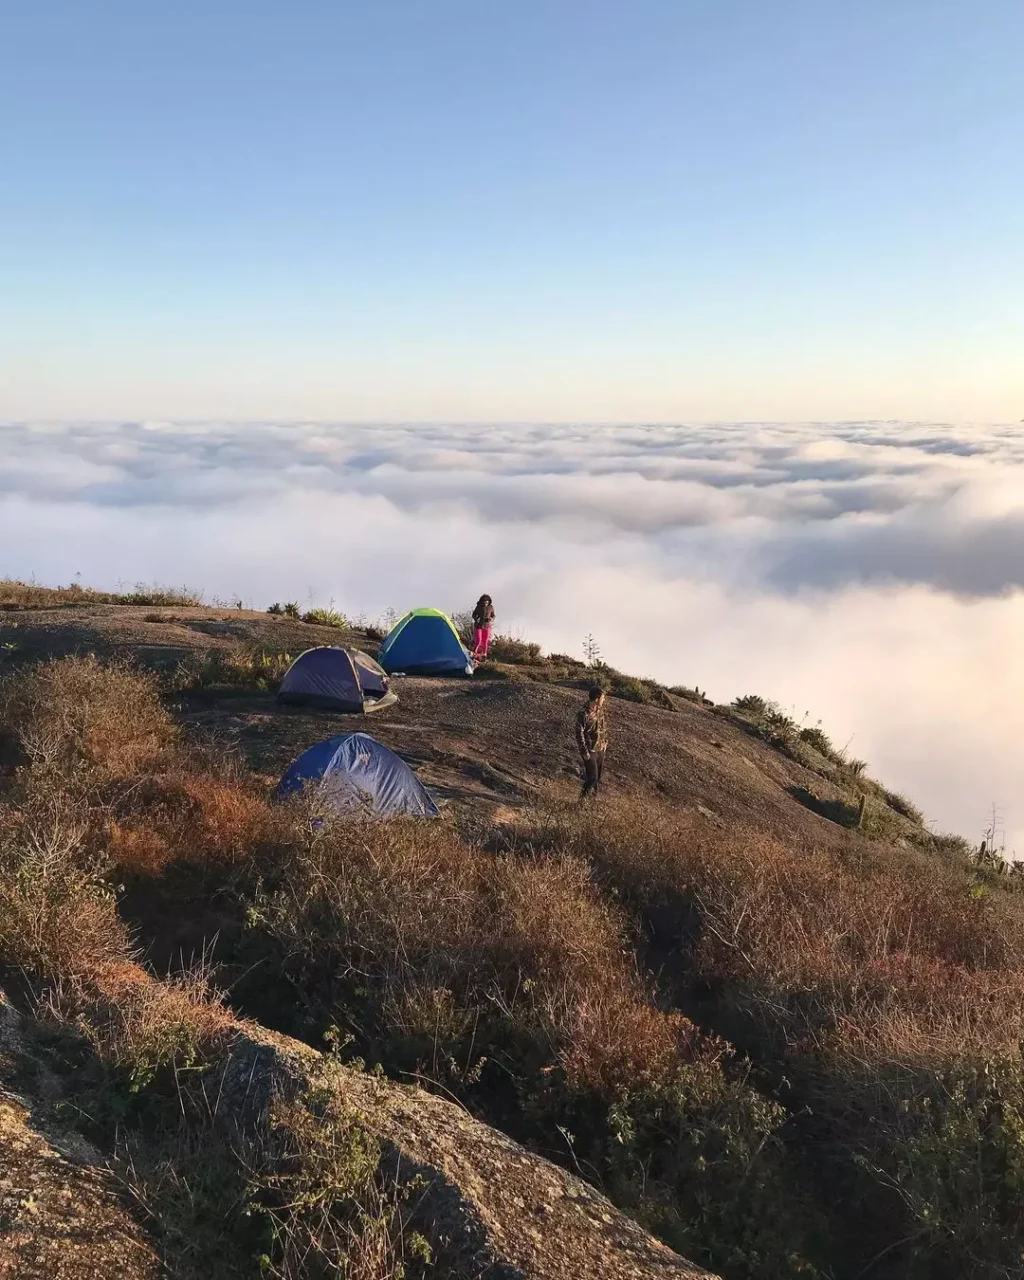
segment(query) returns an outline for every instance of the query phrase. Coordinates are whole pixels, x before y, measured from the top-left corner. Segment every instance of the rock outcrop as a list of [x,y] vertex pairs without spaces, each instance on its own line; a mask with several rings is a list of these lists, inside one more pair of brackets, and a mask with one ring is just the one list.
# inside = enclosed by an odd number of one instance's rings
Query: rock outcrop
[[[714,1280],[663,1245],[582,1180],[527,1150],[454,1104],[415,1087],[401,1085],[337,1064],[303,1043],[240,1020],[235,1026],[228,1051],[216,1072],[219,1116],[244,1131],[260,1129],[274,1103],[330,1089],[380,1143],[385,1172],[401,1181],[418,1177],[417,1216],[445,1240],[448,1275],[474,1280]],[[101,1157],[78,1138],[40,1131],[29,1100],[4,1091],[5,1085],[22,1074],[19,1016],[0,994],[0,1142],[4,1161],[0,1181],[0,1277],[58,1277],[62,1280],[151,1280],[160,1269],[143,1232],[119,1202],[104,1174]]]
[[276,1097],[310,1087],[336,1089],[383,1145],[386,1159],[400,1178],[418,1174],[426,1186],[421,1210],[455,1246],[459,1274],[477,1280],[714,1280],[709,1273],[684,1260],[616,1208],[589,1184],[523,1147],[453,1103],[415,1087],[400,1085],[326,1061],[310,1047],[252,1024],[243,1024],[224,1075],[221,1098],[238,1115],[253,1117]]
[[66,1137],[39,1130],[30,1102],[5,1086],[21,1069],[22,1048],[19,1017],[0,992],[0,1279],[7,1280],[155,1280],[160,1273],[158,1257],[142,1230],[122,1204],[104,1170],[101,1156],[75,1135]]

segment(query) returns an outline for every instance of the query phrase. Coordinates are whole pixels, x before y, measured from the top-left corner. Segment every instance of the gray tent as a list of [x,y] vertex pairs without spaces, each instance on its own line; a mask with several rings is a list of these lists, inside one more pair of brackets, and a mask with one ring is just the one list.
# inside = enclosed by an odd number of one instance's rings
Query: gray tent
[[375,661],[362,651],[338,646],[323,646],[308,650],[295,659],[283,677],[278,696],[280,703],[311,706],[339,712],[370,712],[397,702],[397,695],[389,689],[389,677]]

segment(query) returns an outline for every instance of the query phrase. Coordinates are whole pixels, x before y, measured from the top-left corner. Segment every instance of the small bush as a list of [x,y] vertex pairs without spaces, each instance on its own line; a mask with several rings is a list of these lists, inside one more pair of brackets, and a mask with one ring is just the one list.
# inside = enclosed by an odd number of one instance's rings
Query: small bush
[[204,1070],[229,1041],[235,1028],[203,968],[194,969],[177,978],[155,981],[136,965],[125,961],[106,972],[88,973],[82,990],[62,1007],[65,996],[59,989],[49,1007],[64,1021],[74,1021],[106,1064],[124,1073],[132,1092],[144,1091],[160,1077],[180,1078],[183,1073]]
[[449,615],[462,643],[472,651],[474,640],[474,627],[472,611],[468,610],[452,611]]
[[284,608],[282,604],[278,602],[276,602],[267,607],[267,614],[275,616],[283,616],[284,612]]
[[972,845],[963,837],[952,833],[931,833],[930,846],[937,853],[956,862],[966,862],[974,852]]
[[507,635],[498,635],[493,637],[490,643],[489,657],[494,661],[504,663],[516,663],[531,664],[539,662],[541,658],[541,646],[533,642],[527,642],[515,637]]
[[289,653],[269,651],[259,648],[210,649],[201,654],[188,657],[179,664],[172,681],[175,688],[182,691],[222,688],[227,689],[263,691],[276,691],[293,660]]
[[295,1277],[341,1275],[355,1280],[412,1280],[432,1274],[430,1246],[424,1236],[407,1226],[408,1202],[420,1185],[399,1186],[381,1171],[381,1144],[368,1130],[364,1117],[333,1091],[311,1090],[294,1102],[277,1102],[270,1113],[268,1141],[251,1162],[250,1183],[255,1207],[270,1223],[273,1246],[262,1267],[267,1275],[285,1280]]
[[710,702],[705,693],[698,688],[678,685],[668,687],[668,693],[685,700],[700,705],[708,705]]
[[333,608],[314,608],[302,615],[302,621],[309,624],[344,629],[348,627],[348,623],[345,617],[337,610]]
[[563,654],[551,654],[549,660],[551,665],[577,669],[584,669],[587,664],[582,660]]
[[161,702],[156,678],[123,661],[104,663],[92,656],[50,660],[27,674],[8,676],[0,686],[0,717],[17,735],[31,762],[65,770],[77,764],[86,767],[105,777],[126,777],[154,764],[170,745],[176,735],[173,721]]
[[799,735],[800,740],[808,744],[827,759],[834,762],[838,760],[838,753],[826,733],[818,726],[800,728]]
[[916,825],[923,825],[923,815],[920,809],[902,794],[883,788],[882,794],[886,804],[892,809],[903,816]]
[[291,618],[299,619],[301,612],[297,602],[292,601],[284,603],[282,607],[284,615]]
[[97,972],[123,961],[129,940],[105,878],[105,864],[88,855],[89,820],[78,797],[54,787],[31,796],[21,811],[0,808],[0,966],[52,981],[66,980],[83,971]]
[[745,695],[735,698],[731,705],[733,709],[744,715],[759,718],[766,714],[770,705],[766,700],[758,695]]
[[154,777],[118,803],[103,827],[108,855],[119,875],[156,875],[173,861],[223,868],[240,865],[253,866],[261,849],[284,840],[288,822],[282,810],[269,804],[266,796],[249,781],[181,770]]
[[602,667],[597,681],[610,696],[674,711],[675,707],[665,688],[652,679],[631,677],[609,667]]

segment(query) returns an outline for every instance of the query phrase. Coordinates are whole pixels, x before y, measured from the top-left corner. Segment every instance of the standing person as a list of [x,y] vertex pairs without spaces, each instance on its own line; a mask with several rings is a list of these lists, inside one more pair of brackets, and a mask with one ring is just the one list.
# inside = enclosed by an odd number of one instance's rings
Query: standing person
[[583,766],[583,784],[580,798],[581,802],[597,794],[603,770],[604,759],[608,741],[605,708],[605,691],[599,686],[594,686],[590,689],[587,703],[581,708],[576,720],[576,738]]
[[495,615],[493,604],[490,595],[483,594],[479,599],[473,611],[474,638],[473,659],[477,662],[487,658],[489,651],[489,646]]

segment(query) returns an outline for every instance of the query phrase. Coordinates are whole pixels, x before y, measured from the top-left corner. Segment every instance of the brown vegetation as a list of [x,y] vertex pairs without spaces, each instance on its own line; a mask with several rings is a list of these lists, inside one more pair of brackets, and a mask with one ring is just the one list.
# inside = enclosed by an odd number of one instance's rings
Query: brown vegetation
[[203,594],[186,587],[165,587],[138,583],[130,591],[105,592],[83,587],[76,583],[55,587],[43,586],[33,582],[27,583],[13,579],[0,579],[0,608],[28,609],[78,605],[88,603],[133,605],[193,607],[202,604]]
[[[91,1046],[111,1081],[176,1104],[189,1123],[166,1149],[147,1140],[132,1151],[136,1193],[182,1214],[181,1237],[215,1248],[190,1215],[182,1187],[202,1164],[189,1136],[203,1126],[203,1073],[225,1050],[237,1025],[210,986],[211,976],[230,973],[243,1010],[446,1094],[592,1179],[680,1248],[737,1278],[799,1275],[947,1277],[1017,1275],[1024,1242],[1017,1205],[1024,1190],[1024,1080],[1019,1049],[1024,1001],[1024,895],[965,858],[962,846],[927,835],[910,803],[867,780],[817,729],[793,731],[755,698],[729,712],[785,753],[801,752],[860,807],[860,829],[827,846],[796,835],[787,840],[619,795],[591,810],[525,810],[501,829],[469,840],[454,821],[379,823],[328,818],[308,805],[272,806],[262,780],[179,730],[152,677],[127,664],[84,658],[44,663],[5,681],[0,711],[22,759],[0,796],[0,966],[43,991],[49,1016]],[[354,1118],[311,1101],[275,1113],[267,1151],[251,1152],[260,1222],[271,1225],[270,1270],[304,1275],[296,1258],[345,1259],[351,1276],[414,1274],[430,1253],[409,1234],[400,1194],[379,1177],[379,1155]],[[158,982],[137,967],[116,891],[127,882],[174,911],[182,893],[217,901],[228,922],[212,970]],[[217,1147],[234,1200],[237,1223],[248,1186],[235,1157]],[[265,1245],[231,1229],[250,1255]]]
[[857,1220],[897,1274],[1009,1275],[1023,1239],[1007,1198],[1024,1192],[1024,1182],[1009,1172],[1024,1155],[1024,1132],[1019,1123],[1024,1086],[1018,1047],[1024,1010],[1024,911],[1018,895],[986,886],[968,862],[863,847],[845,859],[742,832],[726,834],[669,814],[643,814],[630,806],[605,807],[599,818],[554,816],[524,833],[529,847],[567,850],[591,863],[602,882],[632,907],[653,951],[674,967],[677,998],[746,1049],[769,1079],[785,1080],[789,1106],[806,1106],[813,1140],[806,1159],[827,1167],[832,1194],[861,1196]]

